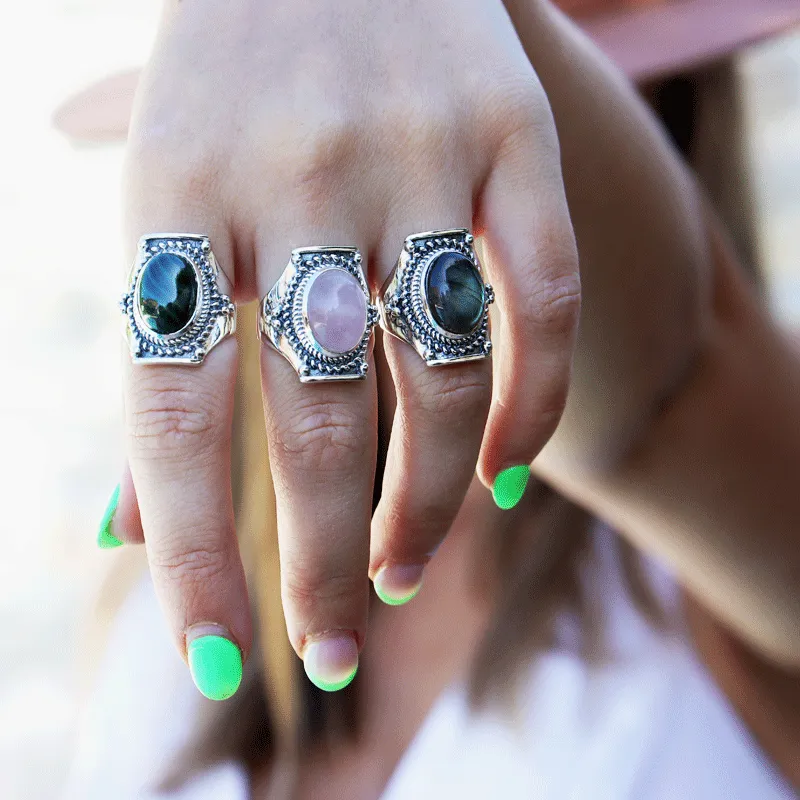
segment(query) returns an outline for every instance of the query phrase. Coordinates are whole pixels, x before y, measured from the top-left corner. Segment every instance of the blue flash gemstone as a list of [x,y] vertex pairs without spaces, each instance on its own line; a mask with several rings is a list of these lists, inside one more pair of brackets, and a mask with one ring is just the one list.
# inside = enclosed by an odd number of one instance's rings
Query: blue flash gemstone
[[428,269],[425,289],[431,315],[437,324],[447,332],[457,335],[465,335],[473,332],[479,325],[483,317],[485,305],[485,287],[480,273],[471,260],[461,253],[454,251],[447,251],[435,257]]
[[155,334],[166,335],[176,333],[186,327],[192,319],[196,309],[198,300],[198,284],[196,272],[191,263],[183,257],[172,253],[159,253],[151,258],[144,267],[141,278],[138,297],[139,311],[144,322]]

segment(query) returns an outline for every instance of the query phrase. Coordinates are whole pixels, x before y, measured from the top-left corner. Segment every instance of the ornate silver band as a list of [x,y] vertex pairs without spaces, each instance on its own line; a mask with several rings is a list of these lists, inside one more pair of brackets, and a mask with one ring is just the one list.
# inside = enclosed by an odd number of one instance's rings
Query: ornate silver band
[[492,287],[484,282],[480,264],[474,249],[474,237],[465,229],[426,232],[407,237],[403,251],[379,298],[380,322],[384,330],[412,345],[429,366],[452,364],[485,358],[491,353],[488,310],[495,297]]
[[302,383],[362,379],[366,376],[373,329],[378,319],[378,310],[370,301],[370,294],[361,265],[362,257],[355,247],[307,247],[293,250],[290,261],[281,276],[261,302],[259,317],[259,330],[264,340],[284,356],[294,368]]
[[207,236],[192,234],[149,234],[139,240],[137,256],[129,275],[128,289],[119,303],[125,319],[125,331],[133,362],[152,364],[162,363],[199,365],[209,351],[225,337],[234,333],[236,325],[236,309],[229,297],[219,291],[217,280],[219,269]]

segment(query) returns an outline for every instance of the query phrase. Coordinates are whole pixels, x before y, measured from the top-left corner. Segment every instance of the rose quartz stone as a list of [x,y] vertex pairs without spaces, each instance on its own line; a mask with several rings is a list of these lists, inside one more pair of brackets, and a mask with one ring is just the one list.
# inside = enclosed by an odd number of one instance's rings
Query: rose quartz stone
[[334,353],[342,354],[352,350],[360,343],[366,328],[367,320],[367,301],[359,282],[353,275],[341,269],[327,269],[317,274],[308,290],[306,300],[306,310],[308,322],[314,338],[322,348]]

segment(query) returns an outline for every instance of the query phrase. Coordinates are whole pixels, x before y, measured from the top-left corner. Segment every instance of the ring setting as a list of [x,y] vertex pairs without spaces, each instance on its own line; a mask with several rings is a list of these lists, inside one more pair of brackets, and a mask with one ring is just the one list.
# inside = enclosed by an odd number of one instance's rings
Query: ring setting
[[457,363],[485,358],[491,353],[488,310],[495,297],[492,287],[484,282],[481,267],[474,249],[474,238],[466,229],[419,233],[408,237],[403,251],[379,298],[381,328],[412,345],[429,366]]
[[302,382],[363,379],[367,373],[372,331],[378,320],[378,309],[372,303],[362,267],[362,256],[355,247],[307,247],[295,249],[282,275],[262,301],[259,316],[259,330],[264,340],[281,353],[293,366]]
[[157,234],[144,236],[139,241],[136,260],[129,276],[128,289],[119,303],[126,322],[126,334],[133,361],[143,363],[179,363],[199,365],[209,351],[225,337],[234,333],[236,324],[236,309],[229,297],[218,290],[217,279],[219,271],[208,237],[194,234]]

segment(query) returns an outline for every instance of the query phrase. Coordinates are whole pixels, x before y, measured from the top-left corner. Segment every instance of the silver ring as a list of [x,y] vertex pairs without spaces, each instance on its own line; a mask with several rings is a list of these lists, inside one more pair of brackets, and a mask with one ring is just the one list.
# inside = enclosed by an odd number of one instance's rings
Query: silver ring
[[466,229],[419,233],[406,238],[404,249],[378,300],[381,326],[387,332],[411,344],[430,367],[482,359],[489,355],[492,347],[489,330],[489,306],[494,300],[493,288],[484,282],[481,267],[474,249],[474,238]]
[[165,363],[200,364],[208,352],[225,337],[234,333],[236,325],[236,309],[229,297],[219,291],[217,280],[219,269],[207,236],[191,234],[150,234],[140,238],[136,259],[129,275],[128,289],[119,303],[125,319],[125,330],[133,361],[150,364]]
[[378,319],[378,310],[370,301],[370,295],[361,265],[362,257],[355,247],[308,247],[293,250],[291,259],[281,276],[261,302],[259,317],[259,330],[262,337],[291,363],[302,382],[363,379],[367,373],[372,331]]

